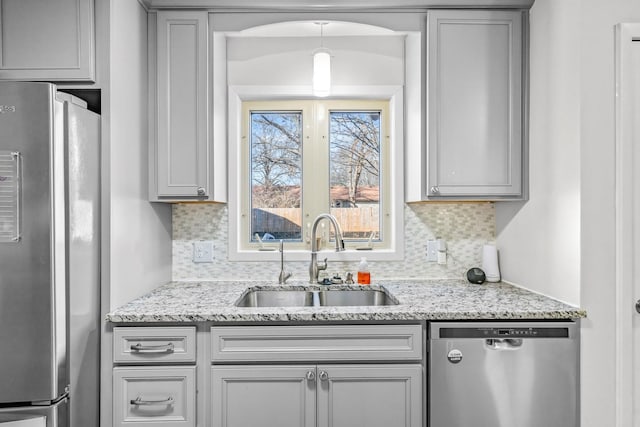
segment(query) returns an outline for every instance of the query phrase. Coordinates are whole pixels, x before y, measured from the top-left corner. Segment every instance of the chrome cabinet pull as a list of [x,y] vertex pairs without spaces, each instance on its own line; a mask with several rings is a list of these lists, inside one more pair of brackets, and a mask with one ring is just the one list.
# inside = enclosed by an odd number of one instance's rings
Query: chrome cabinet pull
[[308,371],[306,374],[306,379],[309,381],[314,381],[315,379],[315,372],[313,371]]
[[319,372],[319,378],[321,381],[325,381],[329,379],[329,376],[327,372],[323,370]]
[[175,401],[173,397],[169,397],[165,399],[161,400],[146,400],[139,396],[134,399],[130,400],[130,404],[133,405],[141,406],[160,405],[173,405]]
[[432,186],[430,189],[431,194],[439,194],[440,192],[439,187],[437,186]]
[[174,353],[174,344],[170,343],[159,345],[143,345],[140,343],[130,346],[131,351],[135,352],[158,353]]
[[639,314],[640,312],[640,300],[638,300],[635,305],[636,310]]
[[198,187],[197,190],[197,195],[200,196],[204,196],[206,195],[206,191],[204,187]]

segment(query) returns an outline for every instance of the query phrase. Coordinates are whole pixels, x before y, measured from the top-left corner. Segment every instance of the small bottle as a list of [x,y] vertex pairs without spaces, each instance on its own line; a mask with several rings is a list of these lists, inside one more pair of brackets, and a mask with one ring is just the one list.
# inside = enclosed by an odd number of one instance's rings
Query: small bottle
[[365,257],[362,257],[359,264],[357,274],[357,283],[361,285],[370,285],[371,281],[370,280],[370,274],[367,261]]

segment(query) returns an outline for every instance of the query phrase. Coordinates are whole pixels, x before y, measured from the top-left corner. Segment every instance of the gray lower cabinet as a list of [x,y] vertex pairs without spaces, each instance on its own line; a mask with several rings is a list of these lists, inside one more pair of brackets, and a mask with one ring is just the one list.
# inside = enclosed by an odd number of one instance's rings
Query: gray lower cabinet
[[181,427],[196,427],[196,411],[195,407],[196,395],[196,366],[173,367],[163,366],[142,366],[140,367],[118,367],[113,369],[113,409],[114,426]]
[[209,147],[208,119],[209,115],[208,54],[208,13],[204,11],[161,11],[156,14],[155,32],[150,35],[151,79],[156,85],[151,88],[152,104],[157,107],[150,122],[155,123],[150,142],[150,201],[211,200],[212,188],[211,153]]
[[275,427],[299,426],[328,427],[423,427],[423,386],[424,324],[372,324],[368,325],[249,326],[211,327],[211,411],[212,427],[243,427],[248,426]]
[[359,426],[376,427],[422,427],[422,365],[368,364],[323,364],[319,365],[303,364],[282,366],[275,365],[213,366],[211,370],[212,392],[212,427],[241,427],[257,425],[264,427],[355,427]]
[[346,364],[348,365],[318,365],[317,427],[390,427],[422,427],[422,386],[423,378],[421,365],[397,365],[393,364],[371,365]]
[[196,328],[192,326],[165,327],[115,327],[113,331],[113,427],[135,426],[158,427],[196,427],[196,391],[197,387],[196,346]]
[[315,377],[315,365],[305,365],[267,366],[262,365],[243,365],[239,366],[213,366],[211,370],[212,392],[212,427],[244,427],[248,426],[277,427],[315,427],[316,387],[315,381],[307,379],[311,372]]
[[427,35],[427,142],[420,155],[427,172],[422,172],[421,199],[521,199],[526,197],[525,87],[526,53],[524,33],[526,26],[526,13],[518,11],[470,10],[433,10],[428,12]]
[[95,78],[95,55],[94,4],[93,0],[59,0],[53,1],[31,0],[0,0],[0,80],[59,81],[72,81],[93,82]]

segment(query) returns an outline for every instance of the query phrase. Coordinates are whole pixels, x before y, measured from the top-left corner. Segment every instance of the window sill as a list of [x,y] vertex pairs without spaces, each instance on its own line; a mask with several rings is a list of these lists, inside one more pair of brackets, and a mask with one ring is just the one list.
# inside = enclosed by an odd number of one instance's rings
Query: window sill
[[[318,259],[321,260],[327,258],[329,262],[350,262],[359,261],[362,257],[366,257],[368,261],[400,261],[404,259],[404,250],[383,249],[361,250],[348,249],[342,252],[337,252],[333,249],[326,248],[318,252]],[[229,253],[229,261],[256,262],[279,262],[280,258],[280,254],[278,250],[272,251],[247,250],[243,251],[238,251]],[[284,257],[285,261],[310,261],[311,257],[311,250],[287,250],[285,245]]]

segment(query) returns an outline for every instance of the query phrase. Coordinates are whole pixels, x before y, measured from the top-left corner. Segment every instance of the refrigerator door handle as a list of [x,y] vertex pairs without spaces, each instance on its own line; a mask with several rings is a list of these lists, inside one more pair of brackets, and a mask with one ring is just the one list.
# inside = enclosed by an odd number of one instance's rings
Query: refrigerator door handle
[[133,352],[159,353],[174,353],[174,344],[170,342],[170,343],[159,345],[144,345],[140,343],[135,344],[130,346],[130,350]]
[[130,404],[133,405],[139,406],[150,405],[173,405],[174,403],[174,398],[172,397],[168,397],[167,399],[157,400],[146,400],[139,396],[134,399],[130,400]]
[[22,165],[22,158],[21,153],[16,151],[11,153],[16,163],[16,222],[16,232],[14,237],[12,240],[17,243],[21,237],[21,230],[20,217],[21,219],[20,204],[21,195],[20,193],[21,189],[20,187],[21,183],[22,171],[21,169]]

